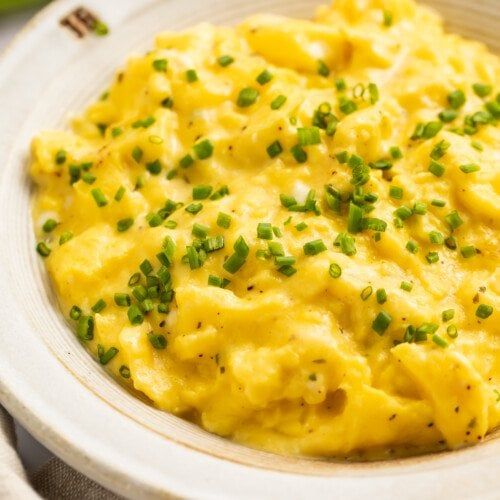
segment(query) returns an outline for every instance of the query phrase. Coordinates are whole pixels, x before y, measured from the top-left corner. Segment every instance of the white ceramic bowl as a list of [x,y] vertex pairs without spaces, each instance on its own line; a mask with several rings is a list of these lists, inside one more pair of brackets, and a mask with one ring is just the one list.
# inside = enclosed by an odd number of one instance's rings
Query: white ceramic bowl
[[[470,449],[381,463],[350,464],[281,457],[236,445],[210,434],[185,421],[147,406],[112,380],[82,348],[58,310],[41,262],[36,258],[30,211],[30,185],[27,170],[30,139],[41,129],[65,126],[69,113],[80,111],[105,88],[115,69],[123,63],[128,53],[150,48],[154,34],[164,29],[180,29],[204,20],[229,25],[256,11],[278,12],[293,16],[310,17],[318,0],[59,0],[49,5],[19,36],[0,61],[0,303],[0,400],[44,445],[76,468],[116,492],[129,497],[154,498],[172,495],[195,498],[325,498],[333,496],[344,499],[379,498],[438,499],[445,495],[455,499],[500,497],[500,439],[491,438]],[[500,46],[500,0],[435,0],[429,2],[442,11],[452,28],[487,42],[497,52]],[[60,19],[82,3],[109,23],[112,32],[107,38],[87,37],[79,40],[59,24]]]

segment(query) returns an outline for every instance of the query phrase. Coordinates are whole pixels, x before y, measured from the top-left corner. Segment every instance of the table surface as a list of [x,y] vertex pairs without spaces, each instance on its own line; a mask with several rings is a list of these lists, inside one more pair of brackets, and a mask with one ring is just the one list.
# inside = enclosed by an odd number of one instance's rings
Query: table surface
[[[16,422],[16,428],[18,440],[18,450],[24,465],[28,473],[32,473],[54,456],[39,443],[23,428]],[[0,54],[15,35],[36,12],[37,9],[28,9],[10,14],[0,15]]]

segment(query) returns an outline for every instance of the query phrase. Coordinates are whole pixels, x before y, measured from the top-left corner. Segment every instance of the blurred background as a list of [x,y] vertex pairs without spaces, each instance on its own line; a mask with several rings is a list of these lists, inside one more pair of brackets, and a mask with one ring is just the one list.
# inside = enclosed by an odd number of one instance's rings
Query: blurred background
[[[15,35],[36,13],[43,6],[48,3],[48,0],[0,0],[0,55]],[[53,455],[29,435],[20,425],[16,423],[16,429],[18,440],[18,450],[22,460],[28,472],[33,472],[49,460]]]

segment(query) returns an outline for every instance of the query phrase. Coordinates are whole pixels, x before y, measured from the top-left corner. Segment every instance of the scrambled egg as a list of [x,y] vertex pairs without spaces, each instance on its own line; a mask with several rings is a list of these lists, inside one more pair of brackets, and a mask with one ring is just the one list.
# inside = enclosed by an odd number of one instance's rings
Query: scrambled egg
[[31,173],[37,187],[33,208],[38,244],[64,312],[80,339],[107,369],[126,384],[147,396],[156,407],[191,419],[209,431],[247,445],[286,454],[357,457],[458,447],[480,441],[500,423],[500,272],[499,268],[500,164],[500,61],[482,45],[445,33],[438,15],[410,0],[335,0],[331,6],[319,8],[313,21],[258,14],[234,28],[202,24],[184,32],[159,34],[153,51],[130,59],[109,88],[67,131],[44,132],[34,140]]

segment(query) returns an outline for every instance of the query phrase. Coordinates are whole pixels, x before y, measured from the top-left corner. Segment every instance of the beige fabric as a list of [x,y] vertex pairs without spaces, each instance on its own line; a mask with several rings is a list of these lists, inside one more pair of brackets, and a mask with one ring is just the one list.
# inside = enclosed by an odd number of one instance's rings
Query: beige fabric
[[55,457],[38,470],[31,479],[31,486],[15,450],[16,442],[13,420],[0,405],[0,500],[38,500],[42,498],[58,500],[116,500],[118,497],[76,471]]

